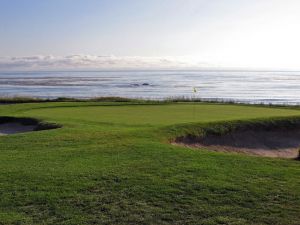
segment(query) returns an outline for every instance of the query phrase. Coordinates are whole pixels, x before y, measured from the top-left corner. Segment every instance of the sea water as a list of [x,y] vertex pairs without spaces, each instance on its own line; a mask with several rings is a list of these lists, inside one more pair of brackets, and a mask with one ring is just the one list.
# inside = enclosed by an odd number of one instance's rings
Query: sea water
[[[19,96],[26,96],[44,98],[71,97],[76,98],[86,98],[106,96],[116,96],[134,98],[155,99],[178,98],[200,98],[210,100],[217,100],[243,102],[247,103],[286,104],[300,104],[300,72],[267,71],[176,71],[148,71],[84,71],[18,72],[0,72],[0,97]],[[192,91],[195,87],[197,92]]]

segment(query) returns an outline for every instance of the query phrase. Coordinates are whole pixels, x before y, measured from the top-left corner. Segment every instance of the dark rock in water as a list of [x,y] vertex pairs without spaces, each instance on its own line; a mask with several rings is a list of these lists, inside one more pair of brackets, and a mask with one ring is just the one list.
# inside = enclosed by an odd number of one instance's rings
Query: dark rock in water
[[147,83],[137,84],[139,83],[134,83],[130,85],[134,87],[144,86],[148,86],[151,84]]

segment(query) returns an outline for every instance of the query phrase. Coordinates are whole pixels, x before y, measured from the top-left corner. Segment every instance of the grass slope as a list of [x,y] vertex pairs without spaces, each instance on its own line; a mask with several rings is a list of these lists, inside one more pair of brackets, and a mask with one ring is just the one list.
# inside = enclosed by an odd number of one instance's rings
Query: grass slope
[[170,145],[168,139],[198,126],[215,122],[239,120],[251,120],[264,118],[300,116],[300,111],[291,109],[217,104],[191,103],[178,104],[122,103],[56,102],[58,103],[40,103],[9,105],[0,105],[0,116],[32,117],[49,122],[62,124],[64,128],[58,129],[0,137],[0,224],[271,224],[300,224],[300,166],[298,161],[276,159],[260,158],[242,155],[218,153],[205,150],[197,151]]

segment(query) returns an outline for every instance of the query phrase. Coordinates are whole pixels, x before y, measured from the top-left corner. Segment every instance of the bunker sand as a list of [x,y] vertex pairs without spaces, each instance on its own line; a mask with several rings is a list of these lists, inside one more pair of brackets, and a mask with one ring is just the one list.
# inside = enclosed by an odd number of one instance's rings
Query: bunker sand
[[287,129],[265,130],[259,130],[237,131],[223,135],[208,135],[204,137],[183,137],[177,138],[174,144],[181,145],[186,147],[199,148],[205,148],[213,151],[224,152],[233,152],[252,155],[257,156],[277,158],[284,158],[295,159],[299,157],[300,139],[300,128],[296,129],[288,130]]
[[34,131],[37,127],[37,125],[24,125],[20,123],[12,122],[13,123],[8,123],[0,124],[0,136],[14,134],[18,133],[22,133]]

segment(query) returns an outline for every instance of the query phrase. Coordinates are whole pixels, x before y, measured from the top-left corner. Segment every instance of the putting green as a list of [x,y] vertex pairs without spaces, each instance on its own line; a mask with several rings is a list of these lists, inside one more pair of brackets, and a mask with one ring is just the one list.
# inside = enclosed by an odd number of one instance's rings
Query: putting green
[[57,119],[61,121],[76,121],[80,120],[84,121],[110,123],[132,125],[166,125],[195,122],[209,122],[227,120],[247,119],[256,118],[300,115],[298,110],[279,109],[247,106],[227,105],[201,104],[177,104],[155,105],[120,105],[90,106],[87,104],[80,107],[70,104],[66,104],[66,106],[57,107],[51,106],[44,108],[40,108],[24,111],[22,115],[53,119]]

